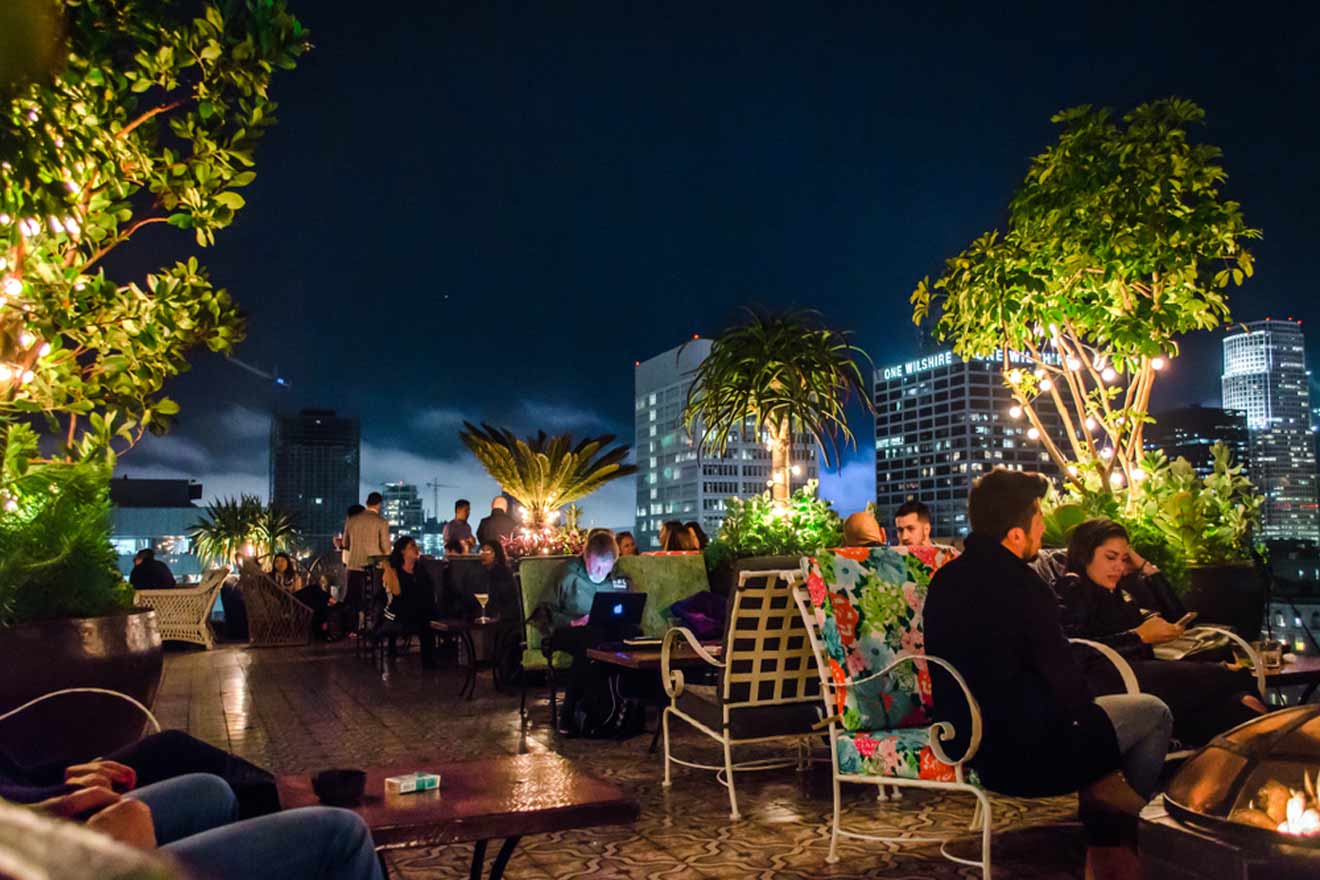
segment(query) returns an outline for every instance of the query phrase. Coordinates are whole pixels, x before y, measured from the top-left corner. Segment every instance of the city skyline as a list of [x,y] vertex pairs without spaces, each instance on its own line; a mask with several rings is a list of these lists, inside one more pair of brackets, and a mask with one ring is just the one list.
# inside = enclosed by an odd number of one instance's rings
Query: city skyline
[[[1030,159],[1058,136],[1050,115],[1085,102],[1125,109],[1175,93],[1202,104],[1208,124],[1194,136],[1224,149],[1225,193],[1265,235],[1254,244],[1256,273],[1232,299],[1239,321],[1272,315],[1320,320],[1308,257],[1320,167],[1305,159],[1319,123],[1294,108],[1315,103],[1317,25],[1308,18],[1281,29],[1271,14],[1238,15],[1230,35],[1206,4],[1158,4],[1108,15],[1078,5],[1050,11],[951,4],[936,7],[820,9],[770,3],[706,10],[629,6],[443,9],[403,3],[386,15],[368,16],[341,0],[324,0],[302,12],[316,47],[278,87],[281,123],[262,144],[244,212],[204,259],[212,276],[250,316],[239,359],[288,382],[282,387],[205,353],[167,389],[183,408],[171,435],[146,440],[121,461],[121,473],[198,476],[212,492],[253,485],[263,466],[251,424],[272,412],[326,405],[361,417],[363,484],[438,480],[474,500],[493,493],[462,453],[455,434],[464,418],[515,429],[631,434],[632,388],[615,378],[632,363],[693,334],[716,336],[744,305],[817,307],[830,325],[852,331],[878,364],[919,353],[907,298],[914,285],[977,235],[997,225]],[[1192,337],[1156,387],[1155,409],[1216,399],[1218,333]],[[823,474],[824,488],[847,510],[870,495],[871,450],[849,456],[844,478]],[[594,503],[608,525],[627,520],[632,493],[608,487]],[[146,250],[166,255],[184,233],[161,225],[142,230]],[[870,433],[858,410],[853,430]]]

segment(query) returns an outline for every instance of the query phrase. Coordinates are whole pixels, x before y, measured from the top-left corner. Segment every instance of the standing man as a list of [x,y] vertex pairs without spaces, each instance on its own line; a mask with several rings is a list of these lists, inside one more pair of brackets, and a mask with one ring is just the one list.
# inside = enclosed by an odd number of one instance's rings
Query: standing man
[[491,500],[491,513],[479,523],[476,534],[477,542],[482,543],[492,541],[501,543],[512,535],[517,526],[516,521],[508,512],[508,503],[506,497],[498,496]]
[[347,604],[355,612],[366,611],[366,601],[374,597],[365,594],[369,583],[369,570],[374,566],[370,559],[375,556],[387,556],[391,551],[389,525],[380,513],[383,497],[379,492],[372,492],[367,496],[365,509],[347,519],[343,529],[343,547],[346,552],[347,578]]
[[[950,662],[963,676],[982,713],[981,743],[971,762],[988,789],[1011,796],[1037,797],[1079,792],[1081,818],[1088,832],[1087,878],[1140,877],[1140,866],[1130,844],[1135,840],[1136,816],[1153,794],[1163,766],[1173,720],[1166,703],[1148,694],[1093,696],[1061,627],[1055,594],[1027,564],[1038,554],[1045,526],[1039,505],[1049,485],[1041,474],[996,469],[977,478],[968,497],[970,532],[963,555],[939,568],[930,582],[923,618],[926,651]],[[959,736],[972,729],[962,686],[937,667],[932,668],[934,707],[937,720],[951,724]]]
[[455,504],[455,516],[445,525],[442,535],[442,539],[447,553],[449,547],[456,544],[462,547],[462,554],[470,553],[476,542],[469,522],[470,510],[470,502],[465,499],[459,499]]
[[933,546],[930,536],[931,532],[931,518],[929,508],[922,502],[915,500],[909,500],[899,507],[895,514],[895,524],[900,545],[906,547],[926,547]]

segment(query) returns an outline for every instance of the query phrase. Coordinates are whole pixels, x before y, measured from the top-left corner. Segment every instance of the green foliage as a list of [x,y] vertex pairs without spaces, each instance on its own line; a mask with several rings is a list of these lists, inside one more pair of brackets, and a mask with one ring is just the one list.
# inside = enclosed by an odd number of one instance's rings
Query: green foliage
[[198,347],[227,354],[244,335],[243,319],[227,291],[215,288],[195,256],[186,256],[133,279],[106,271],[106,259],[147,225],[191,231],[190,243],[162,230],[137,260],[115,266],[138,265],[165,250],[210,245],[245,203],[239,191],[253,181],[254,149],[276,119],[268,91],[274,70],[291,68],[307,46],[307,35],[282,0],[221,0],[183,4],[161,0],[61,0],[67,44],[60,53],[63,65],[53,76],[0,88],[0,268],[8,304],[0,308],[0,419],[42,417],[70,460],[108,457],[114,443],[130,447],[147,431],[164,431],[179,407],[162,393],[166,380],[187,369],[186,355]]
[[0,627],[67,617],[94,617],[132,607],[132,592],[117,569],[117,558],[110,541],[109,467],[93,462],[45,464],[30,464],[36,452],[36,434],[25,425],[15,424],[4,429],[3,508],[0,512]]
[[552,510],[588,496],[610,481],[637,473],[637,466],[623,463],[629,451],[627,444],[607,449],[615,439],[614,435],[589,437],[574,445],[572,435],[547,436],[543,431],[526,440],[517,438],[512,432],[483,423],[479,428],[465,421],[460,438],[494,480],[529,511],[534,527],[547,523]]
[[[1020,351],[1033,362],[1027,369],[1005,369],[1005,379],[1046,449],[1061,470],[1072,463],[1096,469],[1106,490],[1114,472],[1129,487],[1143,452],[1142,435],[1153,381],[1164,359],[1177,355],[1179,334],[1216,328],[1231,319],[1225,289],[1250,277],[1255,265],[1244,243],[1261,235],[1245,223],[1238,204],[1220,195],[1226,176],[1217,147],[1192,142],[1191,129],[1203,123],[1204,111],[1190,101],[1174,98],[1145,103],[1118,120],[1107,110],[1084,106],[1061,112],[1052,119],[1062,127],[1058,142],[1033,159],[1026,178],[1010,203],[1006,230],[988,231],[947,262],[944,274],[932,284],[922,280],[912,295],[916,323],[936,314],[935,332],[965,358]],[[1064,426],[1063,436],[1050,437],[1035,411],[1041,405],[1054,407]]]
[[713,569],[728,561],[758,556],[807,555],[823,548],[841,546],[843,542],[842,521],[829,502],[817,495],[818,482],[811,481],[795,492],[787,502],[778,502],[767,493],[744,499],[730,498],[726,500],[726,512],[721,528],[706,548],[705,557],[709,569]]
[[705,448],[723,455],[732,436],[759,441],[762,430],[769,432],[774,455],[772,466],[779,481],[773,492],[780,501],[788,497],[788,463],[793,433],[806,433],[818,445],[827,466],[837,457],[840,443],[855,447],[855,439],[847,421],[847,404],[854,396],[871,409],[868,384],[855,357],[868,359],[864,351],[850,342],[848,334],[822,326],[818,313],[803,311],[766,316],[749,311],[747,321],[722,333],[694,374],[684,409],[684,428]]
[[204,517],[192,527],[191,536],[194,553],[208,565],[229,565],[242,556],[267,558],[279,552],[293,552],[301,538],[293,518],[273,505],[264,504],[257,496],[245,494],[236,499],[231,497],[215,500],[207,507]]

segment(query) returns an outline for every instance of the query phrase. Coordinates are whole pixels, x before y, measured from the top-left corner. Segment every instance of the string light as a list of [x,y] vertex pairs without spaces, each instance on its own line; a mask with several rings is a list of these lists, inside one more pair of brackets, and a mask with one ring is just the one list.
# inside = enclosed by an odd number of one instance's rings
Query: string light
[[791,468],[791,473],[795,476],[801,475],[801,467],[798,465],[793,465]]
[[0,225],[9,225],[12,219],[7,213],[0,213]]
[[8,266],[8,262],[7,259],[0,255],[0,272],[7,270]]
[[23,348],[29,348],[34,345],[37,340],[36,336],[29,331],[23,330],[20,334],[19,339],[20,343]]
[[1114,454],[1113,449],[1109,447],[1105,447],[1100,450],[1100,454],[1103,459],[1108,460],[1112,458]]
[[1075,357],[1069,356],[1066,360],[1066,365],[1069,370],[1074,371],[1081,369],[1081,361]]
[[1088,416],[1085,421],[1086,428],[1089,430],[1095,430],[1097,424],[1096,420],[1092,417]]
[[1039,384],[1040,388],[1044,391],[1048,391],[1052,389],[1053,385],[1051,380],[1047,378],[1042,378]]
[[59,218],[51,215],[48,219],[48,223],[52,233],[58,234],[63,233],[65,229]]
[[47,342],[42,344],[38,352],[38,357],[46,357],[51,353],[52,349],[51,343]]
[[1022,378],[1021,370],[1015,369],[1009,372],[1008,377],[1010,383],[1015,385],[1020,383]]
[[1078,472],[1077,466],[1070,463],[1067,467],[1067,471],[1070,476],[1077,476]]
[[29,370],[24,372],[21,378],[21,383],[25,385],[29,384],[35,377],[34,371]]
[[1116,488],[1122,485],[1123,481],[1123,476],[1119,471],[1115,471],[1110,474],[1109,481],[1111,485]]
[[1033,371],[1033,375],[1038,379],[1043,379],[1045,376],[1045,370],[1042,368],[1038,368]]
[[17,297],[22,293],[23,287],[22,282],[16,277],[10,276],[5,279],[3,286],[5,294],[12,297]]
[[1036,440],[1040,438],[1040,433],[1038,429],[1032,426],[1027,432],[1028,438],[1032,440]]
[[1156,371],[1160,371],[1165,367],[1166,363],[1165,359],[1162,357],[1154,357],[1150,363],[1151,367]]
[[6,383],[12,381],[14,375],[14,371],[8,365],[0,364],[0,382]]
[[18,508],[18,504],[16,500],[11,497],[4,502],[4,509],[8,512],[15,512]]
[[1133,469],[1131,475],[1134,482],[1138,482],[1143,481],[1146,477],[1144,470],[1138,467]]
[[1016,404],[1009,409],[1009,416],[1014,419],[1019,419],[1023,415],[1023,411],[1021,407]]
[[1111,367],[1106,367],[1101,374],[1104,381],[1111,382],[1115,380],[1117,376],[1116,371]]

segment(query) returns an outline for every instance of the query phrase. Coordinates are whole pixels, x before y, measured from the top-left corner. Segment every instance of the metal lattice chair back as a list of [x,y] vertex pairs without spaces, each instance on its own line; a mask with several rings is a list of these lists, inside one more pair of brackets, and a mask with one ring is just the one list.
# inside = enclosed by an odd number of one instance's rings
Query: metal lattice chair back
[[755,706],[820,701],[821,686],[809,637],[793,597],[793,587],[802,575],[794,571],[743,572],[731,602],[726,633],[725,666],[722,677],[721,699],[728,706]]

